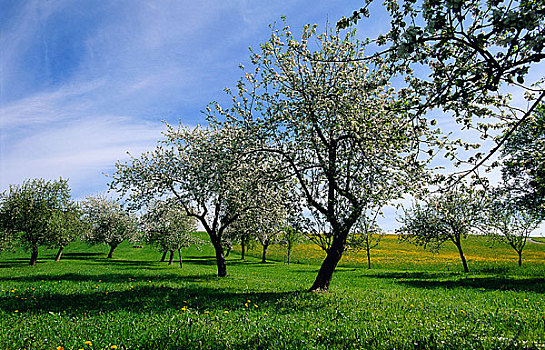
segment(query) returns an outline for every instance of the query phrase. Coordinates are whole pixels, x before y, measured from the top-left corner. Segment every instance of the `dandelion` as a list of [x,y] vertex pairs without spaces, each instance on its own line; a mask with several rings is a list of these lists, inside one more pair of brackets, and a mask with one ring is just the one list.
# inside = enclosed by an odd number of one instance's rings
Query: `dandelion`
[[115,350],[117,349],[117,346],[116,345],[112,345],[110,348],[110,349]]
[[524,299],[525,303],[526,302],[530,301],[528,299]]
[[462,312],[460,313],[465,314],[465,311],[463,309],[459,311]]
[[247,303],[251,303],[251,300],[247,300]]
[[63,350],[65,349],[61,346],[59,346],[55,349],[58,350]]
[[248,303],[243,304],[246,306],[244,307],[248,307]]
[[225,312],[224,310],[224,314],[228,314],[230,312],[226,310]]
[[88,346],[92,346],[92,342],[90,341],[85,341],[84,344]]
[[520,311],[517,309],[515,309],[514,312],[517,313]]
[[409,307],[414,308],[414,305],[412,304],[409,305],[411,306]]
[[258,305],[256,304],[253,305],[255,306],[253,307],[258,308]]
[[182,311],[186,311],[187,309],[187,307],[185,306],[181,308]]
[[18,310],[14,310],[14,313],[18,313],[20,311]]
[[205,310],[207,311],[204,311],[205,314],[209,314],[209,311]]

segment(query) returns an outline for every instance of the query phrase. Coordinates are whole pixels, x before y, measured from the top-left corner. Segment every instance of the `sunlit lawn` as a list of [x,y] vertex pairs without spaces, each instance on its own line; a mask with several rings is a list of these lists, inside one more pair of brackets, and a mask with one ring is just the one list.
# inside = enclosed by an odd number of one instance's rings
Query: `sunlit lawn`
[[[76,243],[66,248],[64,258],[58,263],[52,261],[55,251],[42,251],[37,267],[27,267],[27,253],[1,253],[0,261],[0,349],[111,349],[112,345],[120,349],[473,349],[545,348],[545,245],[528,244],[522,269],[516,266],[516,257],[509,248],[489,244],[481,238],[472,238],[465,245],[472,273],[463,275],[456,256],[450,248],[440,255],[432,255],[405,243],[400,243],[392,236],[384,239],[373,258],[373,269],[367,270],[364,254],[349,254],[335,273],[330,294],[314,294],[306,292],[317,272],[321,252],[308,245],[299,245],[293,259],[302,263],[287,265],[282,262],[285,252],[280,248],[271,249],[271,257],[281,261],[262,264],[254,256],[241,261],[235,251],[228,259],[228,278],[217,278],[211,249],[207,247],[201,252],[191,249],[185,252],[183,269],[158,262],[160,254],[149,247],[137,248],[125,243],[115,252],[112,260],[105,259],[107,248]],[[254,246],[249,255],[259,256],[259,248]]]

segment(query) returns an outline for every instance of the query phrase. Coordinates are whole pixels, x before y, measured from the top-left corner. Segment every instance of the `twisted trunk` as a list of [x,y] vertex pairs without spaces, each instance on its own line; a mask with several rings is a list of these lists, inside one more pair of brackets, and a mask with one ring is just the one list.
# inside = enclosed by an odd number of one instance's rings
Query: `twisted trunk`
[[245,249],[246,247],[244,239],[242,239],[241,242],[241,260],[245,260],[245,253],[246,249]]
[[335,235],[331,246],[327,253],[326,257],[321,266],[315,281],[309,291],[314,292],[327,292],[332,278],[333,273],[336,267],[342,256],[345,247],[346,235],[339,235]]
[[174,250],[170,250],[169,253],[170,251],[169,261],[168,265],[170,266],[173,265],[174,257]]
[[469,273],[469,269],[461,246],[461,241],[459,237],[457,237],[455,241],[455,244],[458,250],[460,257],[461,258],[464,270],[465,273]]
[[31,266],[35,266],[37,261],[38,253],[38,247],[36,242],[33,242],[32,245],[32,251],[30,260],[29,265]]
[[168,253],[168,250],[164,250],[161,258],[160,262],[165,262],[167,253]]
[[113,253],[116,248],[119,245],[117,244],[110,244],[110,250],[108,255],[107,258],[110,259],[113,257]]
[[262,257],[261,263],[266,263],[266,257],[267,251],[269,244],[263,244]]
[[55,259],[56,262],[59,262],[61,258],[64,248],[64,246],[60,246]]
[[227,275],[226,264],[222,246],[221,246],[220,242],[213,242],[213,244],[215,251],[216,261],[218,273],[218,277],[226,277]]

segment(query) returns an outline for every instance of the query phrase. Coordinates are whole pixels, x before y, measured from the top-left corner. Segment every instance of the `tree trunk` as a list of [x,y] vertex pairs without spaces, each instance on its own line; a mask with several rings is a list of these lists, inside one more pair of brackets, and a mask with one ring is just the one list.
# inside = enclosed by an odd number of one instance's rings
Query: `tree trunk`
[[110,244],[110,250],[108,255],[107,258],[110,259],[113,257],[113,253],[117,246],[117,244]]
[[366,249],[368,264],[368,269],[371,269],[371,264],[370,249],[368,245]]
[[227,258],[229,256],[231,249],[230,247],[229,247],[225,249],[225,257]]
[[38,253],[38,248],[37,243],[33,243],[32,246],[32,251],[30,260],[29,265],[34,267],[37,261]]
[[183,264],[182,257],[181,249],[178,249],[179,257],[180,268],[183,268]]
[[168,253],[168,250],[164,250],[161,258],[160,262],[165,262],[167,253]]
[[518,266],[521,267],[522,265],[522,249],[521,251],[517,251],[518,255]]
[[60,246],[62,247],[59,247],[59,249],[55,259],[56,262],[59,262],[61,258],[63,252],[64,246]]
[[169,263],[168,265],[171,266],[169,265],[173,265],[174,255],[174,250],[170,250]]
[[344,240],[338,235],[336,235],[333,240],[331,247],[327,253],[326,257],[321,266],[315,281],[309,291],[314,292],[327,292],[332,278],[333,273],[336,267],[342,256],[344,250],[345,244]]
[[261,263],[266,263],[266,257],[268,246],[270,244],[263,244],[262,259]]
[[245,243],[243,238],[241,241],[241,260],[245,260]]
[[222,246],[220,242],[213,242],[213,244],[215,251],[216,257],[216,261],[218,272],[218,277],[226,277],[227,275],[226,264]]
[[289,266],[290,262],[291,248],[288,248],[287,253],[287,263]]
[[466,259],[465,258],[461,245],[461,243],[459,239],[456,240],[455,244],[458,249],[465,273],[468,273],[469,271]]

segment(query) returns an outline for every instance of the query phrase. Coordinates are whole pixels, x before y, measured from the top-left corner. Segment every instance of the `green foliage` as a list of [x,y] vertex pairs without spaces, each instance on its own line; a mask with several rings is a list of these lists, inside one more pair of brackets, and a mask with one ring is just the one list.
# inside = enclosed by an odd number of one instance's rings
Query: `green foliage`
[[375,213],[370,215],[367,213],[361,217],[357,224],[354,226],[348,241],[348,248],[356,251],[363,250],[366,252],[369,270],[371,267],[371,250],[377,247],[385,233],[379,226],[376,221],[376,218],[380,212],[375,211]]
[[458,249],[465,271],[469,272],[462,248],[461,243],[471,232],[475,228],[481,224],[483,216],[483,197],[473,189],[463,184],[447,188],[443,193],[430,196],[424,200],[424,204],[416,203],[410,209],[404,210],[404,215],[399,219],[402,225],[397,231],[401,234],[403,239],[433,251],[438,251],[445,242],[451,241]]
[[141,223],[143,227],[145,241],[158,247],[162,251],[175,251],[179,249],[201,244],[204,242],[191,234],[197,230],[197,226],[196,219],[187,215],[184,210],[166,201],[155,201],[141,217]]
[[487,204],[484,225],[484,230],[492,239],[496,239],[506,243],[514,249],[518,256],[518,265],[522,266],[522,253],[524,248],[531,233],[539,227],[543,219],[536,211],[521,206],[514,202],[509,198],[494,198]]
[[37,257],[39,245],[53,246],[58,245],[62,242],[68,242],[74,239],[78,232],[71,225],[78,222],[78,213],[74,204],[70,200],[70,191],[67,181],[62,179],[47,181],[43,179],[25,180],[22,185],[10,185],[10,189],[2,194],[0,205],[0,230],[4,244],[9,244],[15,242],[32,251],[30,264],[35,265]]
[[523,123],[507,140],[504,144],[501,149],[502,176],[507,190],[512,198],[528,209],[538,212],[541,216],[545,217],[545,105],[541,104],[536,110],[532,117]]
[[84,220],[87,224],[88,229],[83,239],[90,243],[103,243],[110,246],[110,251],[107,258],[111,258],[116,247],[123,241],[136,238],[137,230],[136,222],[118,203],[103,196],[89,197],[82,203]]

